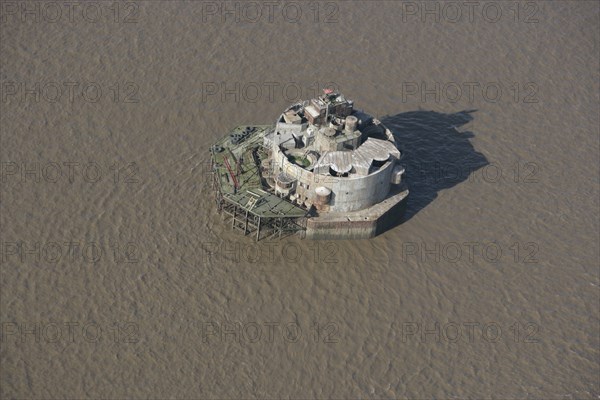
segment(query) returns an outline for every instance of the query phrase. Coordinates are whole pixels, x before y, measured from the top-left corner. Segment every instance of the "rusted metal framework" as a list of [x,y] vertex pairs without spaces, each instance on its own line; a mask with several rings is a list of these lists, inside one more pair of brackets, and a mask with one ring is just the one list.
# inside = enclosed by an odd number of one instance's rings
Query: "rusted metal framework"
[[303,232],[306,228],[306,217],[288,217],[283,215],[278,217],[269,217],[258,215],[234,202],[231,201],[217,192],[215,192],[217,197],[217,208],[225,221],[230,221],[231,228],[241,232],[245,235],[249,235],[254,234],[256,241],[267,239],[277,236],[281,238],[299,232]]
[[212,169],[213,181],[213,188],[217,210],[222,216],[224,220],[231,221],[231,229],[241,231],[244,235],[255,234],[255,240],[269,239],[276,236],[282,237],[299,232],[304,232],[306,228],[306,224],[307,216],[301,217],[291,217],[284,214],[277,216],[265,216],[252,212],[253,203],[248,206],[243,206],[223,195],[217,175],[218,171],[214,167],[214,159]]

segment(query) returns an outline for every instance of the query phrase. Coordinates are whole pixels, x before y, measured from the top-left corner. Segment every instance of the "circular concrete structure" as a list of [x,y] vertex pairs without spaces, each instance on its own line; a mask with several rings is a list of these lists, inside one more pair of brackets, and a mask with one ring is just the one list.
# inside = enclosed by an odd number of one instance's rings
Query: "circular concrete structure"
[[[365,209],[384,200],[389,193],[391,186],[400,184],[403,169],[396,168],[401,155],[397,147],[392,133],[380,122],[365,112],[353,109],[353,104],[336,92],[297,104],[283,113],[275,127],[275,133],[269,138],[272,162],[276,173],[283,173],[293,179],[293,187],[280,188],[280,192],[293,193],[296,200],[309,204],[331,213],[340,213]],[[329,190],[326,204],[315,190],[316,187]]]

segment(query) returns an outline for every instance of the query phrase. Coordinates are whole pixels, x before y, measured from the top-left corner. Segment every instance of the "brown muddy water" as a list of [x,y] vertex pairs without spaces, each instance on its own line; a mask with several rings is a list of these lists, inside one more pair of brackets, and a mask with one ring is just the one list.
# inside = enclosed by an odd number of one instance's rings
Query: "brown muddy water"
[[[367,2],[225,3],[203,2],[1,2],[0,48],[2,181],[0,207],[2,253],[1,288],[0,398],[228,398],[537,398],[552,399],[599,398],[599,8],[599,2]],[[214,210],[207,163],[209,146],[237,124],[270,124],[288,103],[312,96],[324,86],[336,86],[359,107],[377,115],[397,134],[411,195],[403,222],[373,240],[312,242],[293,237],[255,244],[252,238],[233,233]]]

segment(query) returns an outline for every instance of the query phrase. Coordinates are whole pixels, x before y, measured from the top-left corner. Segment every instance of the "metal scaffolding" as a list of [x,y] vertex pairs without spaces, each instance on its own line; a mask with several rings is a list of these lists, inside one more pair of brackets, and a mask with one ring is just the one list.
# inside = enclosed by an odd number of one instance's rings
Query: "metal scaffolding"
[[255,240],[269,239],[276,236],[280,237],[284,237],[306,229],[306,217],[294,217],[284,216],[268,217],[255,214],[250,209],[246,208],[222,195],[217,188],[215,194],[218,212],[220,213],[225,221],[230,221],[231,230],[237,230],[243,233],[244,235],[255,234]]

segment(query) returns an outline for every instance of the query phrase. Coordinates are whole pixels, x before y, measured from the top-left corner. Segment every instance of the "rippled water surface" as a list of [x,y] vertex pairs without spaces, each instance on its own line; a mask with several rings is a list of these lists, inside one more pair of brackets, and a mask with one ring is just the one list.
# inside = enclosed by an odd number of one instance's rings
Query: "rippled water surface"
[[[481,2],[473,9],[440,3],[399,2],[277,3],[271,15],[263,1],[261,13],[237,3],[185,2],[83,3],[73,10],[58,3],[2,2],[0,45],[2,186],[0,190],[1,280],[0,398],[599,398],[599,117],[599,7],[597,2]],[[214,209],[207,163],[209,146],[236,125],[271,123],[289,102],[310,97],[325,84],[339,87],[357,106],[378,116],[397,136],[411,194],[403,223],[372,240],[312,242],[293,237],[258,244],[231,231]]]

